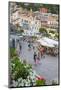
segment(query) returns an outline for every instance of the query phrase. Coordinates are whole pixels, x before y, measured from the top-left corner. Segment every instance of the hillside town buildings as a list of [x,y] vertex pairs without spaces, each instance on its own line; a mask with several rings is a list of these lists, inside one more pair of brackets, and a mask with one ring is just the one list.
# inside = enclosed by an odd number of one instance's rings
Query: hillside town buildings
[[22,7],[18,8],[17,7],[15,4],[13,5],[11,5],[11,7],[10,14],[11,12],[10,17],[10,23],[14,25],[20,25],[18,26],[22,27],[23,31],[24,29],[24,34],[29,35],[37,35],[35,34],[39,33],[39,28],[43,28],[56,29],[57,31],[58,27],[58,15],[56,14],[48,13],[48,9],[44,8],[42,8],[38,11],[34,11],[36,12],[32,11],[32,8],[29,12],[27,9],[23,9]]

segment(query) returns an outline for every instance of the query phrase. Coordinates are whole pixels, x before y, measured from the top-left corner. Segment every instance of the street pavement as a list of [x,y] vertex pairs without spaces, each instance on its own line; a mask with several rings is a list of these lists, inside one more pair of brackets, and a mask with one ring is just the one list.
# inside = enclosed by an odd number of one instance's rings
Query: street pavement
[[21,41],[21,44],[22,48],[20,53],[20,57],[22,60],[26,60],[28,64],[29,63],[32,64],[33,68],[36,72],[38,74],[42,76],[46,79],[46,84],[49,85],[50,85],[52,80],[54,80],[58,81],[58,56],[54,57],[56,56],[45,55],[45,57],[41,58],[40,59],[40,64],[35,65],[33,58],[34,51],[32,48],[29,52],[28,47],[28,43],[24,41],[25,42]]

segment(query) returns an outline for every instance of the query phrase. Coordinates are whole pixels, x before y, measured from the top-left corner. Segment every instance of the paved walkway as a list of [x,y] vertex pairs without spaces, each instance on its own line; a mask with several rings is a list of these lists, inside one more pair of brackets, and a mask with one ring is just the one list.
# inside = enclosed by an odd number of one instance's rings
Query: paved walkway
[[50,84],[52,83],[49,81],[53,80],[57,80],[58,82],[58,56],[54,57],[49,55],[45,55],[45,58],[43,58],[40,60],[40,64],[39,64],[36,66],[35,66],[33,58],[33,52],[34,54],[33,49],[30,51],[28,49],[28,43],[26,42],[21,42],[22,47],[22,51],[21,51],[20,55],[22,59],[27,60],[28,63],[32,64],[32,65],[34,69],[37,73],[38,74],[42,76],[46,79],[47,82],[45,83]]

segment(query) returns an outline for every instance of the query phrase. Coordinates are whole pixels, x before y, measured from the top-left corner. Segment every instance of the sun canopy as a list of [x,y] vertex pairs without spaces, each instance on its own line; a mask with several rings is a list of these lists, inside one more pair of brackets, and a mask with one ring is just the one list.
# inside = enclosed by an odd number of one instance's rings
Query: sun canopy
[[43,46],[50,47],[54,47],[54,45],[53,44],[49,44],[43,40],[41,39],[36,41],[38,42]]
[[50,47],[55,47],[55,45],[58,46],[58,41],[56,41],[52,39],[46,38],[48,37],[44,37],[36,41],[39,42],[41,45],[45,46]]
[[45,37],[41,39],[44,39],[42,40],[48,43],[49,44],[57,45],[58,47],[58,41],[51,39],[50,39],[46,37]]

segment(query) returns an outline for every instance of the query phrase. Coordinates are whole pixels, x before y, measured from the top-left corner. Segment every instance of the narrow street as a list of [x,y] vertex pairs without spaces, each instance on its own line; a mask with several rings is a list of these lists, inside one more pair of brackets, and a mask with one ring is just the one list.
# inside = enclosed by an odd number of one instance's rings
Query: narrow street
[[46,79],[46,83],[52,84],[51,83],[51,81],[54,80],[58,81],[58,56],[54,57],[49,55],[45,55],[45,58],[40,58],[40,64],[38,64],[35,66],[33,58],[33,54],[34,52],[32,48],[29,52],[28,47],[28,43],[24,41],[25,42],[21,41],[21,43],[22,49],[20,53],[20,57],[22,60],[26,60],[28,62],[26,63],[32,64],[33,68],[36,72],[38,74],[42,76]]

